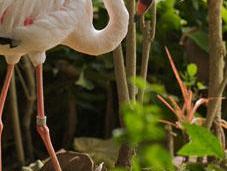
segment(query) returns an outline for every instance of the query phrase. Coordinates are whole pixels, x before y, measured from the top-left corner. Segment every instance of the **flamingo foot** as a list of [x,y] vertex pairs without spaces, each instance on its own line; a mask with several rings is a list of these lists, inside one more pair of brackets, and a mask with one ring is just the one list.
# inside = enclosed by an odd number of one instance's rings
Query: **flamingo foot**
[[37,120],[37,130],[41,137],[49,154],[53,164],[53,166],[55,169],[55,171],[62,171],[52,144],[50,136],[49,129],[46,124],[46,118],[44,110],[44,106],[43,87],[43,79],[42,68],[42,64],[39,64],[36,69],[37,85],[37,106],[38,111]]

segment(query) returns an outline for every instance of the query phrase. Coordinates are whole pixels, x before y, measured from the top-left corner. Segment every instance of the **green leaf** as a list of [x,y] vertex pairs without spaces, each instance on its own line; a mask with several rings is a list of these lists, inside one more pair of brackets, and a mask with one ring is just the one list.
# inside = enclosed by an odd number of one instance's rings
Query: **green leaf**
[[208,165],[208,167],[206,169],[206,171],[224,171],[224,169],[220,168],[220,166],[212,164]]
[[153,92],[157,93],[158,94],[162,94],[166,93],[166,90],[164,86],[160,84],[156,83],[152,83],[154,84],[150,84],[151,90]]
[[188,34],[188,37],[194,41],[199,47],[208,53],[209,50],[208,45],[208,34],[202,31],[198,31],[194,32],[190,33],[192,34]]
[[199,163],[188,163],[185,168],[184,171],[205,171],[205,169],[203,165]]
[[177,15],[175,10],[173,9],[169,9],[161,16],[160,21],[160,23],[164,23],[162,25],[163,29],[174,29],[178,30],[181,26],[181,18]]
[[131,78],[132,85],[133,84],[138,88],[142,90],[145,90],[150,88],[150,84],[145,80],[141,77],[135,77]]
[[193,0],[192,3],[193,3],[193,7],[197,10],[199,9],[199,1],[195,0]]
[[132,171],[140,171],[141,170],[139,160],[137,156],[135,154],[132,160]]
[[111,171],[128,171],[126,169],[122,168],[112,168]]
[[193,77],[197,74],[198,70],[197,65],[193,63],[192,63],[188,65],[187,68],[187,72],[189,75],[189,76]]
[[84,75],[84,71],[82,71],[79,78],[75,83],[75,84],[87,89],[90,90],[94,89],[94,86],[92,82],[86,79]]
[[173,167],[171,155],[163,148],[159,145],[154,145],[146,147],[143,151],[141,160],[147,168],[150,168],[155,171],[163,171],[165,170],[170,171],[174,171],[174,167]]
[[197,82],[197,88],[200,90],[204,90],[208,88],[201,82]]
[[166,0],[165,3],[165,5],[169,8],[173,8],[175,3],[175,0]]
[[227,10],[223,5],[221,10],[222,16],[222,18],[226,24],[227,22]]
[[207,129],[203,127],[196,125],[189,124],[185,124],[184,127],[186,130],[186,131],[190,138],[190,142],[181,148],[178,152],[179,155],[188,156],[196,156],[200,157],[207,156],[214,156],[218,158],[223,158],[224,156],[224,150],[223,150],[219,141],[217,137],[216,137]]
[[166,93],[165,87],[163,85],[156,83],[149,84],[151,83],[149,83],[141,77],[134,77],[136,78],[131,78],[132,85],[133,83],[137,88],[145,91],[146,92],[150,92],[150,91],[160,94]]
[[124,119],[125,126],[128,139],[128,143],[132,145],[135,145],[141,142],[155,140],[160,140],[164,135],[163,129],[160,127],[159,122],[159,116],[161,112],[161,110],[158,106],[152,105],[143,106],[142,104],[135,102],[130,103],[132,104],[127,104],[123,106],[122,111]]

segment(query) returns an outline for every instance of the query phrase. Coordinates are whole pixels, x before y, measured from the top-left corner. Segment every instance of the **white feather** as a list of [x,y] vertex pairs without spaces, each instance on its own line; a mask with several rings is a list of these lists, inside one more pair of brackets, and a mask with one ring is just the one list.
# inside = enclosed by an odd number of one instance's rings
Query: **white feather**
[[[19,41],[19,46],[15,48],[11,48],[7,45],[0,45],[0,54],[5,56],[7,63],[12,64],[17,63],[22,55],[28,54],[35,66],[44,62],[45,60],[45,51],[59,44],[63,44],[81,52],[93,55],[99,55],[111,51],[118,46],[127,33],[128,23],[128,13],[125,7],[123,0],[103,0],[108,12],[110,20],[107,26],[102,30],[96,30],[93,26],[92,22],[93,18],[93,9],[91,0],[4,0],[0,1],[0,16],[4,16],[4,17],[0,26],[0,36],[14,39]],[[24,27],[24,21],[30,17],[35,21],[30,25]]]

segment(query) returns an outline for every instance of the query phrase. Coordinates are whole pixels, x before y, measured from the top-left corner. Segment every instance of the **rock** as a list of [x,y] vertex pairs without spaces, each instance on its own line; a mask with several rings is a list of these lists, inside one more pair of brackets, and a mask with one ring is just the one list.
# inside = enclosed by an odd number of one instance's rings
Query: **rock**
[[[94,169],[94,163],[90,157],[86,154],[79,153],[75,152],[63,152],[58,154],[57,155],[57,156],[59,160],[62,170],[63,171],[93,171]],[[40,171],[53,171],[54,169],[50,160],[48,160],[45,164]]]

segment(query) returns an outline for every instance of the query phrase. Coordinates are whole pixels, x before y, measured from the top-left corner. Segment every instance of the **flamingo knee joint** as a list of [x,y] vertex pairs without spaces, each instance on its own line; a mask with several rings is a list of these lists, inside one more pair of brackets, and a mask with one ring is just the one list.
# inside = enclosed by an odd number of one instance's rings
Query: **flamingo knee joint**
[[43,127],[47,125],[46,122],[47,124],[46,120],[47,122],[47,117],[45,116],[46,117],[41,117],[37,116],[36,121],[36,125],[39,127]]

